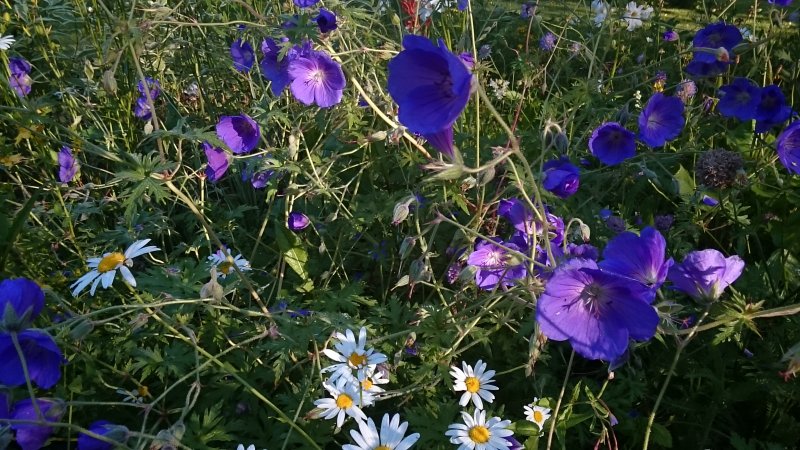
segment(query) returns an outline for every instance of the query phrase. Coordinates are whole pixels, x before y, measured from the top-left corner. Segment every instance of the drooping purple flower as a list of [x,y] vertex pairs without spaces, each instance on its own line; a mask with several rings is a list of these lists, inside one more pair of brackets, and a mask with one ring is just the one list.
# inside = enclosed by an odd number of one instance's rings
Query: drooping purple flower
[[[94,433],[108,438],[118,443],[123,443],[128,440],[129,431],[126,427],[114,424],[106,420],[99,420],[91,424],[87,429]],[[101,440],[84,433],[80,433],[77,439],[77,450],[110,450],[115,447],[115,444]]]
[[730,84],[720,87],[719,92],[720,99],[717,105],[717,109],[724,117],[733,117],[744,121],[751,120],[755,117],[756,109],[761,101],[761,88],[749,79],[741,77],[738,77]]
[[335,13],[324,8],[320,8],[319,13],[314,20],[315,20],[321,33],[327,33],[333,31],[337,28],[337,17]]
[[19,332],[14,331],[0,333],[0,383],[9,386],[19,386],[27,384],[19,354],[14,345],[12,334],[16,335],[27,365],[28,372],[33,383],[43,389],[49,389],[57,383],[61,376],[60,367],[64,359],[60,350],[51,336],[41,330],[33,329],[29,329]]
[[203,150],[207,158],[208,162],[205,173],[209,181],[215,182],[221,179],[229,167],[229,161],[227,153],[223,149],[213,146],[205,140],[202,144]]
[[[41,424],[31,423],[15,423],[11,425],[11,429],[16,431],[16,441],[22,450],[38,450],[43,447],[54,431],[54,427]],[[59,422],[67,409],[63,401],[59,399],[36,398],[36,405],[41,413],[45,421],[53,423]],[[11,417],[12,420],[27,421],[40,421],[33,400],[29,398],[18,401],[14,404]]]
[[422,133],[422,135],[434,148],[447,155],[452,157],[454,153],[454,129],[452,124],[436,132],[430,133]]
[[606,122],[595,129],[592,134],[589,141],[589,146],[590,152],[602,162],[611,166],[619,164],[625,160],[634,156],[636,151],[635,134],[616,122]]
[[237,71],[246,73],[250,71],[255,61],[255,54],[252,46],[249,42],[238,39],[233,41],[230,47],[230,54],[233,61],[234,67]]
[[318,3],[320,1],[318,0],[293,0],[294,4],[299,7],[301,8],[305,8],[310,7]]
[[288,216],[287,225],[290,230],[296,232],[304,229],[310,224],[310,220],[307,215],[300,212],[291,211]]
[[20,330],[28,327],[31,322],[36,319],[43,309],[45,301],[44,293],[37,283],[27,278],[18,278],[14,279],[4,279],[0,284],[0,325],[8,330]]
[[781,162],[789,171],[795,174],[800,174],[800,121],[794,121],[782,131],[775,142],[778,155]]
[[685,124],[685,118],[683,117],[684,105],[678,98],[664,96],[661,92],[656,92],[649,100],[647,104],[640,114],[638,122],[639,126],[639,137],[645,144],[651,147],[660,147],[664,145],[668,142],[678,137],[682,130]]
[[29,74],[31,71],[31,64],[25,59],[21,57],[10,57],[8,61],[10,75],[9,80],[10,87],[16,92],[19,97],[26,97],[30,92],[33,81]]
[[540,49],[547,52],[555,50],[557,38],[556,35],[551,32],[547,32],[540,38],[539,45]]
[[520,251],[521,247],[512,241],[504,242],[497,238],[492,238],[494,242],[482,240],[476,244],[475,249],[468,257],[467,264],[477,267],[476,278],[476,283],[482,290],[492,290],[499,286],[511,287],[516,280],[524,278],[526,274],[526,269],[524,264],[517,262],[515,265],[513,256],[507,249],[502,247],[495,242],[515,251]]
[[654,336],[659,320],[657,312],[649,303],[650,293],[648,288],[637,281],[612,273],[601,271],[593,260],[574,258],[566,261],[553,273],[537,303],[536,319],[545,335],[552,340],[561,341],[568,340],[576,352],[588,359],[614,360],[625,352],[631,339],[644,342]]
[[133,110],[135,117],[139,118],[145,121],[150,120],[152,115],[150,107],[146,97],[142,96],[136,99]]
[[72,148],[63,145],[58,154],[59,172],[59,180],[63,183],[68,183],[73,180],[79,168],[80,167],[72,153]]
[[654,300],[656,292],[666,279],[668,271],[674,262],[671,258],[665,259],[666,251],[666,242],[662,235],[655,229],[651,227],[645,227],[638,236],[631,232],[622,232],[609,241],[603,252],[604,260],[597,264],[601,269],[631,278],[640,282],[651,289],[651,296],[648,300]]
[[786,99],[780,88],[776,85],[769,85],[761,89],[761,100],[759,104],[756,108],[755,115],[756,123],[755,132],[760,133],[767,132],[772,128],[782,124],[790,118],[792,111],[791,107],[786,104]]
[[[283,58],[279,60],[281,49],[274,39],[268,38],[262,41],[261,49],[263,57],[260,63],[262,74],[265,78],[271,81],[271,89],[274,95],[280,95],[285,88],[290,82],[288,71],[289,61],[297,55],[297,51],[294,49],[288,51]],[[281,42],[289,41],[285,39]]]
[[668,278],[673,284],[675,288],[699,301],[713,301],[719,298],[723,291],[741,275],[745,265],[744,261],[736,255],[725,258],[723,254],[713,249],[690,252],[681,263],[673,266],[669,271]]
[[667,42],[671,42],[676,41],[678,40],[679,36],[677,32],[671,29],[669,29],[663,33],[663,40]]
[[557,160],[553,160],[546,162],[543,166],[544,174],[543,187],[557,196],[561,198],[567,198],[576,193],[580,185],[579,170],[577,167],[570,163],[568,158],[565,156]]
[[291,81],[290,88],[292,93],[297,100],[306,105],[315,104],[320,107],[325,108],[333,106],[340,102],[346,85],[346,80],[340,65],[336,62],[324,51],[311,51],[293,58],[289,63],[287,72]]
[[260,136],[260,129],[258,124],[246,114],[241,114],[233,116],[221,116],[216,126],[216,132],[218,137],[236,154],[249,153],[258,145]]
[[452,125],[465,108],[469,99],[471,90],[472,75],[458,56],[449,51],[441,39],[438,48],[424,36],[406,35],[403,40],[404,49],[388,63],[388,91],[399,107],[399,121],[411,131],[422,134],[438,132]]
[[740,30],[735,25],[728,25],[723,22],[719,22],[708,25],[697,32],[692,42],[694,50],[693,58],[687,66],[686,71],[695,76],[701,77],[718,75],[727,71],[729,65],[733,62],[732,59],[722,60],[713,52],[721,48],[729,54],[733,52],[733,48],[743,40]]

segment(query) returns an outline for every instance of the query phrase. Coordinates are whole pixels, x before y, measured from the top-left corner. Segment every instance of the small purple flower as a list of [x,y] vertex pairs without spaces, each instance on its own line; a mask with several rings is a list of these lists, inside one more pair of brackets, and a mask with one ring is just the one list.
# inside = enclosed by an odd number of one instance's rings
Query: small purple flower
[[346,82],[345,77],[340,65],[336,62],[325,52],[312,50],[306,54],[295,57],[289,63],[287,72],[291,81],[290,88],[292,93],[297,100],[306,105],[315,104],[320,107],[325,108],[336,105],[341,101]]
[[296,232],[305,229],[310,223],[310,219],[305,214],[298,212],[293,211],[289,213],[287,225],[290,230]]
[[678,40],[679,36],[677,32],[671,29],[666,31],[663,34],[663,40],[667,42],[673,42]]
[[[20,330],[28,327],[30,323],[38,317],[44,307],[45,301],[45,297],[44,293],[37,283],[27,278],[17,278],[15,279],[4,279],[0,284],[0,325],[8,330]],[[15,317],[9,317],[10,314]]]
[[635,134],[616,122],[606,122],[595,129],[592,134],[589,141],[589,146],[590,152],[602,162],[607,165],[616,165],[634,156],[636,151]]
[[669,214],[665,215],[658,215],[654,217],[654,227],[663,233],[667,232],[671,228],[674,221],[674,216]]
[[145,77],[144,83],[140,80],[137,84],[137,89],[139,92],[141,97],[146,99],[146,94],[145,83],[149,89],[151,98],[154,100],[159,97],[161,92],[161,88],[160,83],[156,80],[150,77]]
[[718,299],[725,289],[741,275],[745,265],[744,261],[736,255],[725,258],[723,254],[713,249],[690,252],[681,263],[674,266],[669,270],[668,278],[673,284],[677,290],[681,291],[699,301],[713,301]]
[[711,76],[718,75],[727,71],[728,67],[733,61],[729,59],[728,61],[720,60],[712,50],[724,49],[729,54],[733,52],[733,48],[740,43],[743,39],[741,32],[736,26],[726,24],[721,22],[708,25],[697,32],[692,42],[692,47],[695,49],[692,61],[687,65],[686,70],[689,74],[700,77]]
[[608,217],[605,221],[607,228],[613,232],[617,233],[621,233],[625,231],[627,227],[625,220],[618,216],[613,215]]
[[738,77],[730,84],[720,87],[719,92],[720,99],[717,105],[717,109],[724,117],[733,117],[745,121],[751,120],[755,117],[756,109],[759,105],[761,101],[761,89],[753,82],[746,78]]
[[701,202],[705,205],[711,207],[715,207],[719,205],[719,201],[718,200],[714,198],[704,194],[702,198],[701,197]]
[[795,174],[800,174],[800,121],[794,121],[782,131],[775,142],[776,148],[780,162],[791,172]]
[[608,220],[611,216],[612,218],[613,213],[610,209],[606,208],[603,208],[599,210],[598,214],[602,221],[603,220]]
[[302,8],[307,8],[312,6],[318,3],[320,1],[318,0],[293,0],[294,4],[299,7]]
[[512,436],[508,436],[503,438],[507,441],[509,445],[506,446],[507,450],[524,450],[525,448],[521,443]]
[[[91,424],[87,429],[94,433],[108,438],[119,443],[123,443],[128,440],[129,431],[126,427],[113,424],[106,420],[99,420]],[[115,447],[115,444],[97,439],[81,432],[77,439],[77,450],[110,450]]]
[[682,130],[685,124],[685,118],[683,117],[684,105],[678,98],[664,96],[661,92],[656,92],[649,100],[647,104],[640,114],[638,122],[639,126],[639,136],[642,141],[650,147],[659,147],[663,146],[668,142],[678,137]]
[[547,32],[540,38],[539,45],[541,50],[549,52],[554,50],[556,46],[557,38],[552,32]]
[[[527,240],[527,236],[535,234],[540,236],[545,227],[540,223],[534,220],[534,216],[532,212],[524,202],[516,197],[511,199],[504,199],[500,201],[497,211],[499,215],[509,221],[520,234]],[[547,211],[545,216],[548,223],[547,228],[548,233],[551,243],[555,245],[559,245],[563,242],[564,224],[563,219]]]
[[675,95],[685,104],[697,93],[697,87],[694,81],[690,80],[684,80],[677,86]]
[[33,81],[29,74],[31,71],[31,64],[26,59],[19,57],[10,57],[8,63],[10,75],[9,80],[10,87],[16,92],[19,97],[26,97],[30,92]]
[[263,57],[260,63],[261,72],[264,77],[271,81],[271,89],[274,95],[280,95],[285,88],[291,82],[288,72],[288,67],[290,60],[297,56],[297,50],[293,49],[289,50],[282,59],[279,59],[281,48],[274,39],[268,38],[262,41],[261,49]]
[[19,354],[13,342],[12,334],[16,334],[20,346],[25,360],[30,378],[33,383],[43,389],[50,389],[58,382],[61,377],[60,367],[64,360],[61,352],[51,336],[41,330],[33,329],[29,329],[19,332],[0,332],[0,383],[9,386],[20,386],[27,384]]
[[[11,429],[16,431],[16,441],[22,450],[38,450],[42,448],[53,433],[54,427],[32,423],[16,423],[11,425]],[[59,422],[67,409],[63,401],[59,399],[37,398],[35,402],[45,421],[54,423]],[[37,411],[33,404],[34,400],[29,398],[18,401],[14,404],[11,416],[11,420],[28,421],[37,422],[39,419]]]
[[535,15],[536,4],[532,2],[524,2],[521,7],[520,17],[523,19],[527,19]]
[[537,304],[536,319],[545,335],[555,341],[568,340],[576,352],[588,359],[615,360],[626,351],[630,339],[645,341],[654,336],[659,320],[657,312],[649,303],[650,293],[648,288],[637,281],[613,273],[603,272],[593,260],[574,258],[566,261],[559,266],[547,283],[544,293],[540,296]]
[[579,170],[577,167],[570,163],[568,158],[565,156],[557,160],[552,160],[545,163],[543,167],[544,171],[543,187],[557,196],[563,199],[571,196],[576,193],[580,185]]
[[[476,273],[476,283],[482,290],[493,290],[499,285],[506,287],[512,286],[516,280],[524,278],[526,274],[525,264],[519,263],[514,265],[512,255],[504,248],[490,241],[481,241],[476,244],[475,249],[468,257],[467,264],[474,266],[478,269]],[[521,247],[513,242],[504,242],[494,237],[493,240],[515,251],[520,251]]]
[[229,162],[227,153],[222,148],[214,147],[209,143],[205,141],[202,144],[203,150],[207,158],[208,162],[205,173],[210,182],[215,182],[221,179],[229,167]]
[[769,4],[774,4],[781,7],[787,7],[791,5],[793,1],[794,0],[768,0]]
[[255,61],[255,56],[253,48],[249,42],[238,39],[233,41],[230,47],[230,54],[233,61],[234,67],[237,71],[246,73],[250,71]]
[[221,116],[216,126],[216,132],[218,137],[236,154],[249,153],[258,145],[260,136],[260,129],[258,124],[246,114],[241,114],[233,116]]
[[446,275],[446,279],[449,285],[453,285],[458,279],[463,268],[461,263],[456,262],[449,265],[447,269]]
[[603,252],[604,260],[597,264],[601,269],[621,275],[638,281],[651,289],[650,301],[654,300],[657,291],[666,279],[668,271],[674,262],[671,258],[665,259],[666,251],[666,242],[662,235],[655,229],[651,227],[645,227],[638,236],[631,232],[622,232],[609,241]]
[[337,29],[337,18],[336,14],[324,8],[320,8],[319,13],[314,20],[315,20],[321,33],[327,33],[333,31]]
[[149,120],[152,115],[151,110],[146,97],[142,96],[137,99],[134,105],[134,109],[133,109],[135,117],[139,118],[145,121]]
[[63,183],[68,183],[73,180],[80,166],[77,162],[72,153],[72,149],[67,146],[62,146],[62,147],[58,154],[59,172],[59,180]]

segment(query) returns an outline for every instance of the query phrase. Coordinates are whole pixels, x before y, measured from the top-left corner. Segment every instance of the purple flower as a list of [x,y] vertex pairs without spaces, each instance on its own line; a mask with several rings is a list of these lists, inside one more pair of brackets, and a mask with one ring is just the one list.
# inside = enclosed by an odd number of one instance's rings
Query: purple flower
[[564,156],[557,160],[552,160],[545,163],[543,167],[544,171],[543,187],[557,196],[563,199],[571,196],[577,192],[580,184],[579,169],[570,163],[568,158]]
[[620,233],[625,231],[627,227],[625,220],[618,216],[612,215],[605,220],[606,225],[608,229],[616,233]]
[[249,153],[258,145],[260,136],[260,129],[258,124],[246,114],[241,114],[233,116],[221,116],[216,126],[216,132],[218,137],[236,154]]
[[463,11],[466,10],[469,4],[469,0],[457,0],[457,8],[459,11]]
[[746,78],[737,77],[732,83],[719,88],[719,93],[720,99],[717,105],[717,109],[724,117],[733,117],[745,121],[751,120],[755,117],[756,109],[759,105],[761,101],[761,89],[750,80]]
[[782,131],[775,142],[778,155],[781,162],[789,171],[795,174],[800,174],[800,121],[794,121]]
[[404,49],[388,63],[388,91],[399,107],[399,121],[412,132],[423,134],[437,133],[444,129],[451,127],[466,106],[470,96],[472,75],[459,57],[448,50],[441,39],[437,48],[424,36],[406,35],[403,40]]
[[774,4],[781,7],[787,7],[791,5],[793,1],[794,0],[768,0],[769,4]]
[[697,87],[694,81],[690,80],[684,80],[677,86],[675,95],[685,104],[692,98],[693,98],[697,91]]
[[261,72],[264,77],[271,81],[271,89],[274,95],[280,95],[285,88],[291,81],[289,77],[288,70],[289,61],[297,55],[297,49],[290,49],[280,61],[279,58],[281,47],[273,39],[267,38],[262,42],[261,49],[263,57],[260,63]]
[[[527,236],[535,234],[540,235],[545,227],[541,224],[534,220],[533,214],[526,204],[516,198],[501,200],[498,207],[498,214],[510,222],[518,232],[527,240]],[[545,216],[548,223],[547,228],[551,243],[555,245],[560,245],[563,241],[564,225],[563,219],[547,211]]]
[[58,162],[60,167],[59,172],[59,178],[62,183],[68,183],[73,180],[80,166],[72,154],[72,149],[67,146],[62,146],[62,147],[58,154]]
[[298,212],[293,211],[289,213],[287,225],[290,230],[296,232],[305,229],[310,223],[310,219],[305,214]]
[[145,77],[144,83],[140,80],[137,84],[137,89],[139,92],[141,97],[146,99],[145,83],[148,87],[150,92],[150,97],[154,100],[159,97],[161,92],[161,88],[160,83],[156,80],[150,77]]
[[770,85],[761,89],[761,95],[760,102],[755,111],[756,127],[755,131],[758,133],[767,132],[772,128],[785,122],[791,115],[791,107],[786,104],[786,99],[779,86],[774,85]]
[[19,97],[24,97],[30,93],[33,81],[29,74],[31,71],[31,65],[26,59],[19,57],[11,57],[8,62],[10,75],[9,79],[9,83],[12,89],[16,92]]
[[667,232],[671,228],[674,221],[674,216],[668,214],[666,215],[658,215],[654,217],[654,224],[655,228],[662,232]]
[[207,178],[212,182],[215,182],[222,178],[229,167],[229,162],[227,154],[222,148],[214,147],[209,143],[205,141],[202,144],[203,149],[208,161],[205,173]]
[[137,99],[134,105],[134,109],[133,109],[135,117],[139,118],[145,121],[149,120],[152,116],[149,104],[146,97],[142,96]]
[[[16,423],[11,425],[11,429],[16,431],[16,441],[22,450],[38,450],[42,448],[53,433],[55,429],[50,426],[33,423]],[[61,399],[36,398],[35,401],[45,421],[50,422],[59,422],[67,408]],[[38,421],[39,419],[37,412],[32,399],[28,398],[14,403],[11,419],[25,421]]]
[[521,8],[520,17],[523,19],[527,19],[533,16],[535,13],[536,4],[532,2],[526,2],[522,4]]
[[668,272],[674,261],[670,258],[665,260],[666,242],[662,235],[655,229],[651,227],[645,227],[639,236],[631,232],[622,232],[609,241],[603,252],[604,260],[597,264],[601,269],[634,279],[651,288],[651,296],[648,300],[652,301],[655,297],[655,291],[659,289],[665,280]]
[[[126,427],[113,424],[106,420],[100,420],[92,423],[87,429],[94,433],[108,438],[119,443],[123,443],[128,440],[129,431]],[[97,439],[81,432],[77,439],[77,450],[110,450],[115,447],[115,444]]]
[[722,48],[728,53],[732,53],[734,47],[740,43],[743,39],[741,32],[736,26],[726,24],[722,22],[710,24],[697,32],[692,42],[694,53],[692,61],[686,66],[686,71],[692,75],[701,77],[718,75],[726,71],[732,60],[723,61],[712,51]]
[[41,312],[44,306],[45,300],[44,293],[37,283],[26,278],[17,278],[15,279],[6,279],[0,282],[0,326],[8,330],[18,330],[26,328]]
[[[481,241],[476,244],[475,249],[468,257],[467,264],[474,266],[478,269],[476,273],[476,283],[482,290],[493,290],[499,285],[506,287],[512,286],[516,280],[524,278],[526,274],[525,265],[521,263],[513,264],[513,256],[504,248],[490,241]],[[515,251],[520,251],[521,247],[513,242],[504,242],[494,237],[493,240]]]
[[235,69],[240,72],[249,72],[255,61],[255,54],[252,46],[249,42],[238,39],[233,41],[230,48],[230,53]]
[[508,436],[503,438],[510,444],[506,446],[507,450],[524,450],[525,448],[523,445],[512,436]]
[[463,52],[459,54],[459,57],[465,65],[469,70],[473,70],[474,68],[475,63],[475,59],[471,52]]
[[324,8],[320,8],[319,14],[314,19],[318,26],[321,33],[327,33],[333,31],[337,28],[337,16],[332,12]]
[[745,265],[744,261],[736,255],[726,258],[719,251],[712,249],[690,252],[681,263],[674,266],[669,270],[668,278],[674,285],[676,289],[681,291],[699,301],[713,301],[719,298],[723,291],[741,275]]
[[422,133],[422,135],[434,148],[447,155],[452,157],[454,149],[454,133],[453,124],[439,131],[430,133]]
[[661,92],[656,92],[649,100],[639,117],[639,137],[645,144],[651,147],[661,147],[668,141],[675,139],[681,132],[685,124],[685,118],[683,117],[684,105],[678,98],[664,96]]
[[659,320],[657,312],[648,302],[650,295],[649,289],[637,281],[615,274],[602,271],[593,260],[574,258],[566,261],[556,270],[537,303],[536,319],[545,335],[552,340],[561,341],[568,340],[576,352],[588,359],[615,360],[626,351],[630,339],[645,341],[654,336]]
[[704,194],[701,200],[702,203],[707,206],[714,207],[718,206],[719,205],[719,201],[718,200],[714,198]]
[[297,100],[306,105],[315,104],[323,108],[334,106],[340,102],[346,85],[346,80],[340,65],[336,62],[325,52],[313,50],[294,58],[289,63],[287,72],[291,81],[290,88],[292,93]]
[[592,134],[589,141],[589,146],[590,152],[605,164],[613,166],[619,164],[625,160],[634,156],[636,151],[635,134],[622,126],[618,123],[614,122],[606,122],[595,129]]
[[13,342],[12,334],[16,334],[26,362],[31,381],[42,389],[48,389],[54,386],[61,378],[60,366],[64,360],[61,352],[51,336],[42,331],[34,329],[28,329],[20,332],[0,333],[0,383],[9,386],[20,386],[26,384],[22,363]]
[[540,39],[539,44],[540,48],[544,51],[553,51],[556,46],[557,37],[551,32],[546,32]]
[[293,0],[294,4],[299,7],[301,8],[305,8],[310,7],[318,3],[320,1],[318,0]]
[[679,36],[677,32],[671,29],[666,31],[663,34],[663,40],[667,42],[671,42],[676,41],[678,40]]
[[0,420],[8,419],[11,415],[10,391],[3,389],[0,392]]

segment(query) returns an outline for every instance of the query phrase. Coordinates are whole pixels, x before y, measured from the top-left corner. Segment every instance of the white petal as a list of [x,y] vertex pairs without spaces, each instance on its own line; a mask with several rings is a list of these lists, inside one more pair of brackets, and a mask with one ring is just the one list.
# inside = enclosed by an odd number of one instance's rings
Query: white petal
[[125,266],[124,265],[119,268],[121,274],[123,278],[127,283],[133,287],[137,287],[136,281],[129,269]]

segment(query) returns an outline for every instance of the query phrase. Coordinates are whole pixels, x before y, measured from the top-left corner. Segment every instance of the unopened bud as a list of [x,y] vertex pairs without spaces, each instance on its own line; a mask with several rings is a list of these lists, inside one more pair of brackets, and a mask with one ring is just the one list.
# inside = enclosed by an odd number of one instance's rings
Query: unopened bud
[[210,271],[211,278],[209,282],[203,285],[200,291],[200,298],[212,298],[216,301],[221,301],[224,297],[224,289],[217,281],[217,275],[216,268],[212,267]]
[[727,63],[730,62],[730,55],[727,49],[723,47],[720,47],[715,50],[715,56],[717,60],[718,61]]
[[410,236],[405,238],[401,244],[399,251],[399,255],[401,259],[405,259],[414,247],[416,243],[416,238]]
[[82,320],[71,329],[69,334],[71,339],[78,341],[81,341],[85,337],[92,331],[94,327],[92,321],[88,320]]
[[114,71],[110,70],[106,70],[103,75],[102,80],[102,84],[103,88],[107,93],[112,94],[116,94],[118,86],[115,77]]

